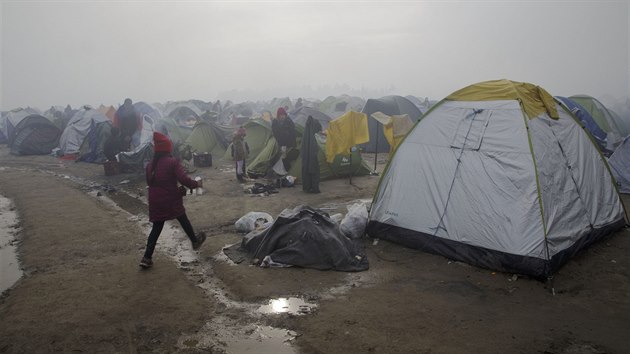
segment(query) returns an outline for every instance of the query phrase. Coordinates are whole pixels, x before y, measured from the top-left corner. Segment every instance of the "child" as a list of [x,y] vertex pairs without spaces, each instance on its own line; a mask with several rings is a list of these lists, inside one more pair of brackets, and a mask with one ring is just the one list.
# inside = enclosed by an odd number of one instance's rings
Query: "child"
[[245,182],[244,176],[246,169],[245,161],[250,151],[247,143],[244,139],[246,135],[245,129],[241,125],[235,133],[232,140],[231,151],[231,155],[234,161],[236,166],[236,176],[239,182]]

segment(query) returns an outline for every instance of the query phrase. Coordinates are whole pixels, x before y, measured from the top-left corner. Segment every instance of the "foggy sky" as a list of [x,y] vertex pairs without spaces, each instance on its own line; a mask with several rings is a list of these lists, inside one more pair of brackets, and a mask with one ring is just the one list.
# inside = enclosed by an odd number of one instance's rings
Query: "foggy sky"
[[302,96],[313,92],[336,95],[349,88],[356,91],[419,96],[437,100],[467,85],[486,80],[507,79],[538,84],[554,95],[588,94],[600,99],[625,101],[630,91],[628,21],[630,13],[627,1],[560,2],[556,1],[472,1],[468,2],[410,1],[181,1],[177,2],[119,1],[3,1],[0,6],[1,29],[0,111],[29,106],[44,110],[53,105],[119,105],[127,96],[136,101],[159,102],[192,99],[211,101],[228,98],[238,101]]

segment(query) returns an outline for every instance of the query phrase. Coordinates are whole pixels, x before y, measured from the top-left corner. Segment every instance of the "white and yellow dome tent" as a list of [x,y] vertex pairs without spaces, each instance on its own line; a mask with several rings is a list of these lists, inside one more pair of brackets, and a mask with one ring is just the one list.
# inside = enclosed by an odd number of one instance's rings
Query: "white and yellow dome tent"
[[605,159],[574,117],[554,101],[551,95],[536,85],[505,80],[478,83],[455,92],[434,106],[411,130],[397,148],[384,171],[372,203],[367,231],[370,237],[384,239],[482,267],[541,278],[548,277],[579,251],[595,241],[622,228],[625,224],[624,209]]

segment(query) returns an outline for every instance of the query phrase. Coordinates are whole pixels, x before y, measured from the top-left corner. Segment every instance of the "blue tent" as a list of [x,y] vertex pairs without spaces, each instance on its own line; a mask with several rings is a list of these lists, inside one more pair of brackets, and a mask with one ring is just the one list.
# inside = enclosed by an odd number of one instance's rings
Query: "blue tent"
[[582,124],[591,135],[604,155],[608,157],[613,153],[613,149],[609,149],[607,139],[607,133],[601,129],[589,112],[576,102],[569,98],[560,96],[555,96],[555,99],[562,105],[575,115],[582,123]]

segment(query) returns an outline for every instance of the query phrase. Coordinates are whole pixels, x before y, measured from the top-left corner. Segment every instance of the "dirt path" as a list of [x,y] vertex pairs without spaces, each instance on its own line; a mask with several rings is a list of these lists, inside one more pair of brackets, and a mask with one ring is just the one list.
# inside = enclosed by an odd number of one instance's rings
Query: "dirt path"
[[[266,269],[228,262],[221,251],[224,246],[239,242],[242,236],[235,232],[233,223],[248,211],[263,211],[275,216],[284,209],[302,204],[325,208],[331,213],[342,212],[353,200],[370,198],[378,181],[378,177],[361,177],[322,182],[321,195],[303,194],[299,188],[283,188],[276,196],[256,197],[244,193],[227,164],[200,169],[193,174],[204,177],[205,195],[186,198],[185,205],[194,227],[211,235],[201,251],[192,253],[176,227],[158,243],[155,267],[146,273],[136,267],[146,239],[144,184],[141,175],[102,176],[102,166],[59,161],[50,157],[13,157],[0,148],[0,194],[14,200],[22,221],[20,253],[27,274],[0,302],[0,352],[71,352],[290,353],[625,353],[630,344],[626,329],[630,327],[630,234],[626,229],[586,250],[563,267],[554,278],[555,297],[547,284],[509,274],[492,272],[382,241],[365,240],[370,270],[358,273],[327,272],[300,268]],[[307,312],[261,311],[287,300],[305,301]],[[108,198],[117,204],[110,207]]]

